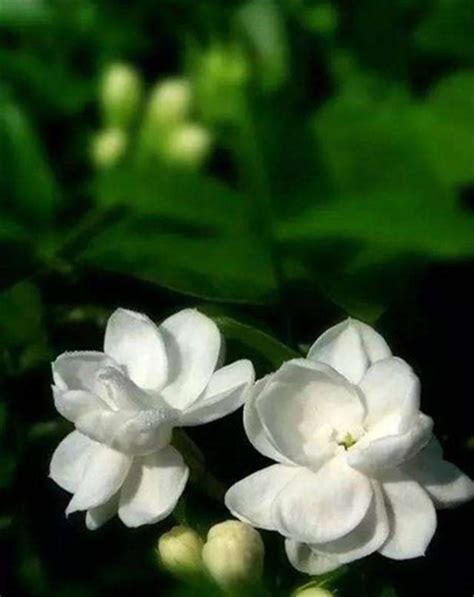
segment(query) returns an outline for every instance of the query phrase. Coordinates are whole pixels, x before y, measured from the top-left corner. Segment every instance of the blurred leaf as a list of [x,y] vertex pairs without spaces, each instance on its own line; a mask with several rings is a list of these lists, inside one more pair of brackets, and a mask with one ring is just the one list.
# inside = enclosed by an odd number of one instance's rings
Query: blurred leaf
[[436,0],[431,12],[419,28],[415,36],[416,41],[421,48],[427,51],[443,55],[450,55],[456,58],[464,58],[470,61],[474,60],[474,38],[472,34],[473,26],[473,9],[471,0]]
[[473,177],[472,111],[469,105],[470,72],[462,73],[440,82],[424,103],[412,99],[404,88],[360,71],[349,56],[342,54],[334,65],[341,86],[340,93],[326,103],[316,114],[313,122],[322,160],[329,173],[332,189],[322,196],[315,190],[313,201],[294,218],[282,222],[279,228],[280,238],[316,274],[319,285],[337,303],[354,315],[373,322],[393,298],[403,293],[403,289],[421,260],[459,259],[474,255],[474,218],[458,204],[454,186],[471,181]]
[[27,368],[48,358],[49,354],[48,340],[43,320],[43,307],[39,291],[34,284],[27,282],[22,282],[8,290],[0,293],[0,346],[10,354],[19,369]]
[[0,95],[1,106],[0,111],[0,200],[29,223],[41,227],[50,223],[53,217],[58,197],[58,192],[54,178],[40,142],[21,108]]
[[81,263],[147,280],[184,293],[214,300],[259,303],[271,301],[275,287],[271,263],[257,231],[253,231],[250,223],[249,208],[246,198],[217,183],[197,174],[166,170],[141,168],[128,171],[114,172],[104,178],[99,186],[99,202],[101,206],[120,208],[116,218],[105,230],[92,239],[81,258]]
[[437,171],[448,184],[466,184],[474,180],[474,70],[457,72],[441,80],[430,93],[424,106],[420,107],[419,120],[421,138],[425,140],[427,153],[431,158]]
[[50,7],[45,0],[5,0],[0,3],[0,27],[11,27],[17,28],[32,25],[43,24],[50,21],[51,15]]
[[340,94],[328,101],[314,116],[314,129],[320,148],[322,158],[330,174],[334,187],[337,191],[351,193],[364,192],[376,189],[425,187],[433,184],[436,174],[433,167],[420,150],[420,138],[416,127],[418,113],[413,110],[412,102],[403,89],[376,78],[357,78],[351,72]]
[[259,80],[264,88],[271,91],[279,87],[287,80],[289,70],[288,42],[280,4],[271,0],[250,0],[237,12],[237,20],[248,41],[256,61]]
[[0,66],[4,78],[10,81],[21,90],[28,102],[33,103],[39,102],[38,111],[52,110],[69,114],[79,112],[93,97],[96,82],[78,73],[72,72],[63,55],[43,56],[23,48],[19,50],[0,49]]
[[281,240],[314,243],[321,239],[354,241],[359,245],[371,245],[390,253],[382,253],[384,257],[393,255],[393,251],[402,254],[418,254],[439,259],[447,259],[460,258],[474,254],[474,216],[466,214],[451,196],[441,197],[428,197],[423,194],[398,193],[380,191],[363,195],[345,196],[324,206],[317,206],[309,209],[299,217],[280,223]]

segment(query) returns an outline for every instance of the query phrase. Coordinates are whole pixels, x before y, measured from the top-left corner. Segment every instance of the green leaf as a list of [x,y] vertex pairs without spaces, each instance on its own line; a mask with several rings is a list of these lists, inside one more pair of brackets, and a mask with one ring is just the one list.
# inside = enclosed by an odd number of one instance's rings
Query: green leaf
[[347,77],[341,94],[329,100],[315,115],[313,121],[314,132],[319,145],[322,158],[336,192],[356,194],[377,189],[408,188],[432,186],[438,182],[435,170],[423,152],[417,125],[418,112],[404,90],[373,77],[365,77],[350,73]]
[[242,354],[245,354],[249,349],[270,363],[274,369],[278,368],[286,361],[292,359],[301,357],[301,354],[281,342],[269,334],[246,323],[240,322],[230,317],[223,315],[217,315],[210,310],[202,309],[207,312],[214,320],[227,340],[236,341],[244,347]]
[[399,86],[365,74],[349,59],[339,64],[338,70],[341,81],[341,92],[325,104],[314,116],[313,125],[322,160],[329,174],[330,190],[322,196],[315,187],[314,200],[296,216],[279,224],[279,237],[294,258],[301,261],[308,272],[313,271],[320,287],[337,303],[354,315],[373,321],[395,297],[401,297],[405,280],[410,280],[423,261],[462,259],[474,255],[474,218],[458,204],[455,186],[473,181],[472,112],[469,105],[472,77],[470,72],[464,72],[440,82],[425,101],[414,100]]
[[153,282],[183,293],[207,299],[237,302],[262,303],[273,300],[275,285],[270,258],[259,234],[252,228],[249,207],[246,198],[220,184],[197,174],[167,170],[142,168],[112,173],[100,182],[98,196],[101,207],[115,207],[118,211],[116,219],[92,240],[79,260],[89,266],[132,276]]
[[428,196],[414,189],[413,193],[382,191],[362,195],[344,196],[325,205],[311,208],[294,219],[282,222],[280,226],[280,238],[284,241],[315,243],[322,240],[337,241],[353,241],[357,247],[373,246],[382,251],[380,255],[384,260],[396,254],[413,254],[440,259],[454,259],[474,255],[474,218],[463,211],[452,196]]
[[14,370],[21,370],[32,366],[49,358],[49,351],[48,340],[44,324],[44,317],[42,301],[38,289],[34,284],[27,282],[22,282],[5,291],[0,293],[0,348],[6,351],[14,365]]
[[472,34],[473,17],[471,0],[437,0],[428,16],[415,34],[415,40],[420,48],[426,51],[444,56],[449,55],[456,58],[474,60],[474,38]]
[[19,2],[6,0],[0,3],[0,26],[4,27],[19,28],[32,25],[36,26],[44,24],[49,22],[51,18],[51,13],[50,8],[44,0],[23,0]]
[[441,80],[433,89],[419,112],[419,127],[420,137],[424,139],[426,151],[436,170],[447,184],[456,185],[467,184],[474,180],[474,106],[473,102],[474,84],[474,70],[458,71]]
[[24,113],[19,106],[7,100],[0,94],[0,208],[2,203],[30,225],[44,227],[51,223],[55,210],[58,196],[58,192],[53,175],[40,142]]

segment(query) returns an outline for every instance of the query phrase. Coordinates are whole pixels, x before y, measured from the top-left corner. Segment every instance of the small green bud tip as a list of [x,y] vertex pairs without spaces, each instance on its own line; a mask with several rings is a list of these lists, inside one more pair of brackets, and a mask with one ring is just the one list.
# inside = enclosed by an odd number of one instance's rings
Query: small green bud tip
[[310,587],[302,588],[301,590],[297,590],[293,595],[293,597],[333,597],[333,593],[321,587],[314,586]]
[[185,123],[178,126],[170,132],[167,142],[163,150],[165,159],[171,162],[189,167],[200,167],[209,155],[212,144],[212,139],[208,130],[197,124]]
[[96,134],[92,140],[91,149],[91,160],[98,169],[104,169],[109,168],[117,164],[124,154],[127,146],[127,136],[125,132],[118,128],[106,129]]
[[214,84],[218,87],[223,85],[232,86],[240,86],[246,83],[249,76],[249,67],[245,57],[241,49],[236,47],[229,46],[227,47],[220,44],[216,44],[203,53],[201,67],[201,75],[205,77],[210,84]]
[[213,526],[210,530],[202,554],[204,563],[209,573],[216,583],[224,588],[230,588],[245,584],[258,582],[262,576],[264,557],[264,545],[260,534],[249,525],[235,520],[230,520]]
[[157,83],[151,92],[147,110],[147,121],[149,125],[160,128],[171,125],[182,121],[188,116],[191,109],[192,99],[192,94],[190,82],[186,79],[182,78],[174,78]]
[[159,561],[163,567],[172,573],[177,576],[183,575],[196,574],[202,571],[202,555],[203,542],[197,532],[188,527],[179,525],[174,527],[168,532],[162,535],[159,540],[157,546],[157,552]]
[[109,66],[103,73],[100,90],[100,98],[103,116],[107,126],[125,128],[132,124],[136,117],[142,100],[143,92],[143,84],[140,75],[132,66],[120,63],[116,63]]

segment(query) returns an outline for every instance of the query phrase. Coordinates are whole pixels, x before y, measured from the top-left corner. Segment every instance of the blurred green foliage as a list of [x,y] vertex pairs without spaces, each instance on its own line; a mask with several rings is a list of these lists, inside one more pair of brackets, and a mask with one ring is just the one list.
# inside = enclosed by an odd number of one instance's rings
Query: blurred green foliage
[[[215,317],[228,341],[229,353],[254,358],[260,376],[299,352],[326,325],[345,313],[373,322],[388,312],[389,330],[401,308],[407,322],[415,286],[427,269],[441,263],[465,263],[474,256],[473,182],[474,178],[474,49],[472,3],[468,0],[319,1],[315,0],[171,0],[118,3],[111,0],[0,0],[0,434],[1,540],[8,568],[5,587],[16,587],[16,595],[94,595],[154,592],[153,583],[165,594],[193,594],[157,572],[150,549],[161,527],[144,530],[129,540],[118,526],[94,536],[61,520],[64,497],[46,482],[48,458],[65,428],[55,420],[49,393],[48,361],[63,349],[99,347],[104,320],[118,304],[147,311],[158,320],[181,305],[194,304]],[[115,64],[127,65],[138,88],[124,96],[124,112],[114,104],[112,121],[103,102],[104,74]],[[156,124],[156,87],[169,80],[186,81],[191,94],[181,107],[173,119]],[[273,563],[267,574],[272,593],[285,595],[303,579],[290,570],[275,538],[267,538]],[[191,491],[185,511],[197,512],[196,523],[226,517],[223,507],[204,502]],[[392,588],[373,586],[359,574],[359,594],[392,595]],[[65,560],[72,553],[93,570],[87,579]],[[212,449],[218,450],[219,434],[209,445],[211,465],[226,473]],[[239,472],[255,470],[250,447]],[[34,484],[39,487],[37,502],[27,500]],[[240,433],[238,417],[231,420],[232,433]],[[64,540],[64,555],[56,545]]]

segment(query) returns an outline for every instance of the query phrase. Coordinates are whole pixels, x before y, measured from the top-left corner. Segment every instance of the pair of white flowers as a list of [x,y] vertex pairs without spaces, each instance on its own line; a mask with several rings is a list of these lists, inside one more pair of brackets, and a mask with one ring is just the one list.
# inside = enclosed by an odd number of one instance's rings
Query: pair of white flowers
[[220,332],[210,319],[194,310],[183,310],[156,326],[145,316],[119,308],[108,321],[103,352],[75,352],[62,354],[53,364],[55,404],[60,413],[74,423],[76,428],[58,447],[51,461],[51,478],[73,495],[66,513],[86,509],[86,526],[95,529],[117,513],[128,527],[157,522],[171,513],[185,486],[189,471],[178,451],[170,445],[173,427],[203,424],[227,415],[244,403],[244,425],[250,442],[264,455],[277,462],[234,485],[226,494],[226,505],[235,516],[255,527],[279,531],[286,539],[287,554],[295,568],[310,574],[320,574],[376,551],[399,560],[423,555],[436,529],[435,507],[453,506],[474,496],[473,483],[456,467],[442,460],[441,448],[432,434],[432,420],[419,411],[419,379],[405,362],[394,356],[381,336],[365,324],[350,319],[330,329],[315,342],[306,359],[294,359],[254,385],[254,370],[249,360],[241,360],[222,367],[223,350]]

